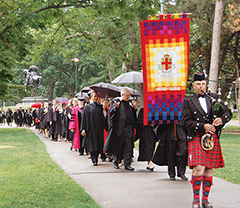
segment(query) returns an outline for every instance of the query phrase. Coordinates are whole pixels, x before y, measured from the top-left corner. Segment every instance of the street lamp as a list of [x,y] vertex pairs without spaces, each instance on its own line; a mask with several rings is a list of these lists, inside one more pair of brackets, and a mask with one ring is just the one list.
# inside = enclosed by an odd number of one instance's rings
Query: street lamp
[[75,58],[76,59],[71,59],[71,61],[75,62],[76,69],[75,70],[75,84],[76,94],[78,92],[77,89],[77,70],[78,68],[77,63],[81,61],[81,59]]

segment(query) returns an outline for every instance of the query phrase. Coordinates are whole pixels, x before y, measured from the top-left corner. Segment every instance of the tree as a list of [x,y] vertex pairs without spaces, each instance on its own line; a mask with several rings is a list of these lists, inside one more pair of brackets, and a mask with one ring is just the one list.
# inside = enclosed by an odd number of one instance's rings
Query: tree
[[211,91],[215,93],[216,93],[217,89],[217,81],[219,73],[219,61],[220,51],[221,31],[222,25],[223,11],[224,5],[222,0],[217,0],[216,2],[215,11],[214,22],[212,40],[211,59],[211,61],[209,77],[210,83],[209,81]]

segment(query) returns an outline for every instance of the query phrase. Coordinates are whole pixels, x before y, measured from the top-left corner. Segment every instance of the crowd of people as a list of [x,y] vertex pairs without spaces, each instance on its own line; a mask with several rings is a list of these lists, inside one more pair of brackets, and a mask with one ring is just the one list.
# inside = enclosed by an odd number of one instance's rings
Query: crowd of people
[[[110,100],[99,98],[98,93],[94,91],[90,91],[87,97],[72,98],[68,103],[61,103],[56,100],[49,102],[42,103],[40,108],[32,109],[30,108],[25,111],[21,107],[15,111],[12,117],[18,127],[26,126],[27,127],[35,126],[39,133],[45,137],[58,142],[64,141],[70,143],[70,150],[78,151],[80,155],[88,154],[94,166],[97,166],[99,157],[103,161],[107,160],[113,163],[114,169],[119,169],[122,164],[126,170],[132,171],[135,169],[131,166],[133,155],[133,150],[135,141],[140,140],[139,145],[139,152],[138,161],[147,161],[146,169],[150,171],[154,171],[154,164],[168,166],[168,173],[171,180],[175,180],[175,165],[177,166],[177,176],[184,180],[188,180],[185,175],[187,151],[186,135],[184,130],[178,124],[178,139],[175,139],[174,126],[169,124],[170,128],[162,127],[162,125],[148,126],[143,126],[143,107],[137,111],[135,99],[132,99],[129,90],[125,88],[121,91],[121,97],[115,98]],[[160,141],[155,153],[156,141]],[[165,149],[165,153],[161,154],[163,149]],[[175,164],[175,160],[179,162]],[[154,158],[154,163],[152,161]]]
[[[9,108],[6,113],[2,110],[0,114],[1,123],[6,118],[10,126],[13,118],[18,126],[31,126],[32,122],[41,134],[53,141],[67,141],[71,143],[70,150],[74,150],[79,151],[79,155],[88,154],[93,166],[97,166],[99,162],[100,157],[103,162],[107,159],[113,163],[113,168],[119,169],[121,164],[126,170],[133,171],[132,163],[134,143],[139,139],[139,152],[138,161],[147,161],[146,169],[149,171],[154,171],[154,165],[168,165],[168,173],[170,180],[175,180],[176,175],[187,182],[188,178],[185,175],[186,165],[193,169],[191,182],[193,191],[193,200],[192,207],[196,208],[200,208],[200,189],[202,183],[202,207],[207,208],[213,207],[208,200],[208,196],[213,182],[212,169],[217,168],[224,167],[224,163],[221,148],[219,141],[222,127],[231,119],[232,115],[230,109],[225,105],[226,110],[223,115],[218,117],[214,116],[211,110],[212,103],[209,97],[205,96],[206,92],[206,82],[204,74],[194,74],[193,88],[196,93],[185,99],[183,103],[182,118],[180,124],[143,125],[143,107],[137,111],[136,99],[130,99],[131,95],[127,88],[122,89],[120,98],[115,98],[111,100],[99,98],[98,93],[94,91],[90,91],[87,98],[72,98],[67,105],[60,103],[55,100],[49,103],[42,103],[41,107],[33,111],[29,108],[26,112],[22,108],[16,109],[14,113]],[[213,140],[212,149],[207,150],[202,147],[201,139],[207,132]],[[216,99],[218,95],[212,94],[212,96]],[[157,140],[159,145],[155,148]]]
[[13,122],[14,121],[17,127],[30,127],[34,124],[33,119],[35,115],[36,118],[36,110],[32,111],[31,107],[26,110],[21,107],[15,109],[14,114],[11,108],[8,108],[6,112],[6,114],[3,108],[1,109],[0,116],[0,123],[1,125],[5,125],[6,122],[8,126],[12,126]]

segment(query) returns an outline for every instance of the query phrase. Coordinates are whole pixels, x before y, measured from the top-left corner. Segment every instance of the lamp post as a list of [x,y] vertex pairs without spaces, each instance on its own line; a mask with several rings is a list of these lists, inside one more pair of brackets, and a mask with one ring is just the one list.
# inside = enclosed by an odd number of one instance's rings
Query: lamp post
[[75,71],[75,88],[77,94],[77,71],[78,67],[77,63],[81,61],[81,59],[75,58],[76,59],[71,59],[71,61],[75,62],[75,68],[76,66]]

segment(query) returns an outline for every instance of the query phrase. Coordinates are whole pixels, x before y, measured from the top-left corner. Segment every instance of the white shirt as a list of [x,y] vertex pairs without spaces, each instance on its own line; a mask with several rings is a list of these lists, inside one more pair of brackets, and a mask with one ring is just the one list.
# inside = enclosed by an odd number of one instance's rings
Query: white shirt
[[207,115],[208,111],[206,99],[205,97],[199,97],[198,99],[202,108]]

